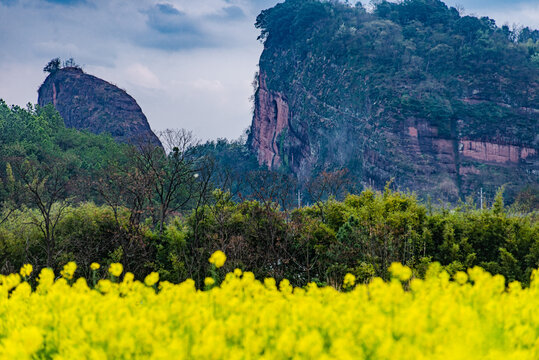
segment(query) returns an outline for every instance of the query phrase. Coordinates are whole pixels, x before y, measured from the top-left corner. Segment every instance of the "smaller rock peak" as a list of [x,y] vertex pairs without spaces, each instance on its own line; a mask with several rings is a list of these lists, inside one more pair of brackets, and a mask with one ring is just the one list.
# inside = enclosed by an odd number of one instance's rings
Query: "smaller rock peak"
[[123,90],[106,81],[85,73],[72,59],[62,63],[58,58],[51,60],[43,70],[50,73],[38,90],[38,103],[41,107],[52,103],[64,120],[66,126],[80,130],[86,130],[96,134],[107,133],[118,141],[128,143],[136,143],[140,141],[149,141],[157,146],[161,146],[159,139],[152,131],[142,110],[135,100]]

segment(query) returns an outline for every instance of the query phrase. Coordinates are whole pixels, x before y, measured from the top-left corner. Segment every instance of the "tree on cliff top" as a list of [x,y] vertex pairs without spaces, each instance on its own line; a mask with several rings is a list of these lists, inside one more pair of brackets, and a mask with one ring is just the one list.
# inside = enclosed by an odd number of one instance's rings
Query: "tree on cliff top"
[[70,58],[64,61],[63,64],[60,58],[55,58],[50,61],[49,62],[43,69],[44,72],[54,73],[59,70],[65,68],[74,68],[81,69],[81,67],[77,64],[73,58]]
[[43,69],[44,72],[54,73],[60,69],[61,67],[61,62],[60,58],[55,58],[50,61],[49,62]]

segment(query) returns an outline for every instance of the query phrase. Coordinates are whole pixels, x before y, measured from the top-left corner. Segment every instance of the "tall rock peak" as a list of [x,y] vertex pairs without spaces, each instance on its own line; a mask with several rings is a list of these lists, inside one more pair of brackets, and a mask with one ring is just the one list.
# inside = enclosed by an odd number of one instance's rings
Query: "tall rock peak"
[[526,29],[516,34],[486,18],[464,17],[441,1],[412,0],[398,3],[379,1],[371,13],[359,6],[350,6],[341,2],[287,0],[259,14],[256,25],[260,30],[264,48],[259,63],[260,72],[249,144],[261,165],[289,170],[301,178],[321,172],[346,168],[357,183],[382,189],[391,178],[397,187],[453,202],[477,193],[481,187],[492,195],[501,184],[510,192],[539,181],[539,31]]
[[156,145],[161,145],[160,141],[152,131],[146,117],[135,100],[123,90],[110,83],[91,75],[84,73],[79,67],[65,67],[51,73],[40,87],[38,91],[38,104],[42,106],[49,104],[53,104],[63,118],[66,126],[80,130],[86,130],[97,134],[108,133],[119,142],[134,143],[141,141],[150,141]]

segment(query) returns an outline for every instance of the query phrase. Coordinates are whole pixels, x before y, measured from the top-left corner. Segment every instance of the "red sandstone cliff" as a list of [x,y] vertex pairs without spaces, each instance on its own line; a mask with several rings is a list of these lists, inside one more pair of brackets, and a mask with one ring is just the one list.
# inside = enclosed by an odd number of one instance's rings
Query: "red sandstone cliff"
[[[290,170],[302,179],[318,172],[347,168],[350,176],[359,185],[381,188],[393,178],[395,187],[413,190],[421,194],[455,202],[477,192],[480,187],[492,193],[503,184],[510,193],[539,180],[539,70],[514,42],[501,36],[502,32],[479,19],[463,18],[439,2],[419,2],[428,9],[425,14],[440,13],[432,18],[410,20],[406,17],[417,12],[413,1],[396,4],[384,2],[379,12],[368,13],[361,7],[350,7],[338,2],[306,2],[286,1],[261,14],[257,20],[264,46],[259,64],[261,73],[257,92],[249,145],[263,165]],[[477,42],[471,32],[466,40],[452,41],[460,38],[462,21],[473,21],[493,42]]]
[[284,164],[288,165],[292,168],[298,170],[301,165],[300,160],[309,155],[309,145],[301,135],[298,135],[298,130],[292,129],[290,121],[291,115],[288,102],[285,96],[280,92],[268,90],[266,82],[266,75],[262,71],[259,76],[259,86],[255,96],[255,108],[249,141],[251,148],[256,149],[256,153],[259,163],[270,168],[277,168]]

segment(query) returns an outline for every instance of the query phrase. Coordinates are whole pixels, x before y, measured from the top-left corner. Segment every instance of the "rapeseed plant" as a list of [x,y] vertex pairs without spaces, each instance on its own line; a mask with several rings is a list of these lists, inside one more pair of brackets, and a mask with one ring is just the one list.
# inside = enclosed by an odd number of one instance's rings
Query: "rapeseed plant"
[[224,264],[226,260],[226,256],[225,253],[219,250],[218,250],[214,252],[209,259],[209,261],[210,263],[215,265],[216,268],[221,268]]
[[123,265],[120,263],[112,263],[109,267],[109,272],[112,276],[117,277],[118,277],[122,274],[123,270]]
[[349,288],[354,286],[356,281],[356,277],[352,274],[351,273],[347,273],[344,278],[343,283],[344,288]]
[[[251,272],[236,271],[226,275],[220,284],[212,278],[206,278],[208,291],[197,290],[193,279],[177,284],[159,281],[157,273],[148,274],[144,282],[136,281],[132,273],[126,272],[120,282],[123,267],[111,266],[110,272],[114,280],[100,280],[93,289],[84,278],[68,278],[77,268],[71,265],[63,270],[64,276],[56,280],[53,271],[45,268],[40,272],[35,290],[17,274],[0,277],[0,359],[118,358],[129,359],[279,359],[283,358],[310,359],[539,359],[539,277],[534,270],[530,287],[524,288],[515,281],[506,287],[504,277],[491,275],[478,267],[455,274],[454,281],[438,266],[430,266],[425,280],[414,278],[406,266],[394,263],[390,269],[393,279],[387,282],[377,278],[367,284],[356,284],[353,276],[346,276],[343,282],[348,291],[343,293],[331,287],[319,287],[314,282],[303,288],[294,288],[288,280],[276,281],[270,277],[260,283]],[[27,279],[27,267],[22,276]]]
[[25,265],[21,267],[20,271],[20,275],[24,278],[26,278],[30,276],[33,270],[33,266],[30,264],[25,264]]

